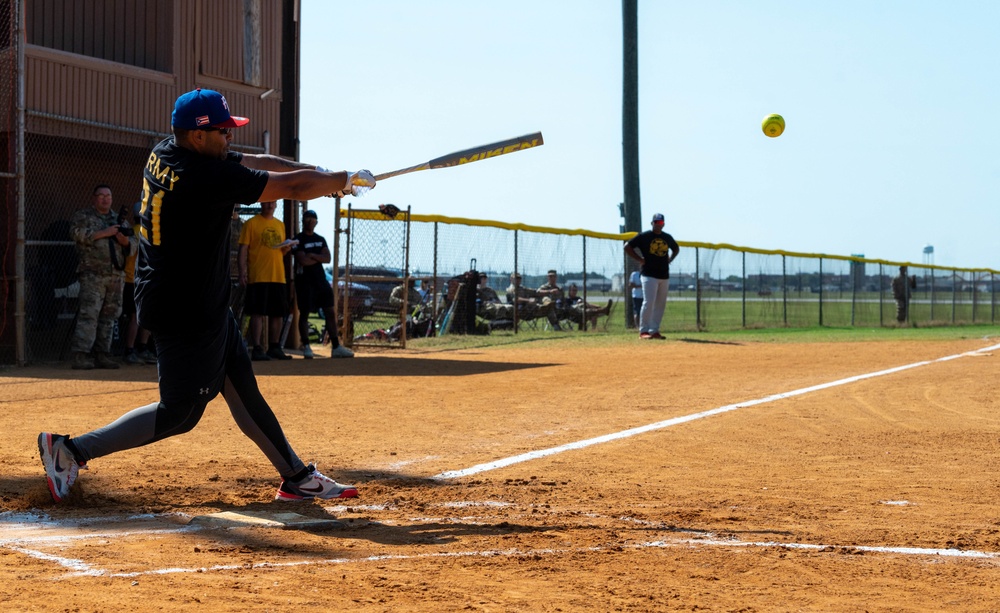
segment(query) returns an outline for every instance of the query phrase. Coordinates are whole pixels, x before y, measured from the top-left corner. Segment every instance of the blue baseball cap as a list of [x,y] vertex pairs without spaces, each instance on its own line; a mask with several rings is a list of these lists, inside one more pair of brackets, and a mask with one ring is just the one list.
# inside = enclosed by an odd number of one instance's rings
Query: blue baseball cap
[[308,218],[313,218],[318,220],[318,216],[316,212],[313,210],[306,210],[303,214],[303,219]]
[[211,127],[226,127],[233,128],[245,125],[249,122],[249,118],[232,116],[225,98],[222,94],[213,90],[199,88],[181,95],[176,101],[172,114],[171,125],[177,128],[189,130]]
[[660,213],[658,213],[653,215],[652,222],[654,224],[663,224],[664,222],[664,215]]

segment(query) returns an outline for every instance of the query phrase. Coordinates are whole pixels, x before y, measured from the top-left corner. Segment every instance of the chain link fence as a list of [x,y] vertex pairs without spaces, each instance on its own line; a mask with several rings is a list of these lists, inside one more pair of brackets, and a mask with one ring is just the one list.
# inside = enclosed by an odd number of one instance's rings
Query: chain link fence
[[[405,346],[407,339],[454,333],[516,333],[523,330],[589,328],[596,322],[605,329],[613,318],[607,313],[575,322],[554,303],[548,308],[539,296],[533,308],[513,308],[517,291],[530,294],[547,281],[547,271],[556,270],[561,286],[576,285],[585,302],[599,297],[605,311],[615,309],[625,260],[619,237],[584,231],[572,231],[477,220],[411,214],[408,209],[392,220],[376,210],[346,209],[338,225],[338,233],[346,237],[338,246],[338,281],[347,288],[351,307],[340,306],[350,317],[350,341],[357,345]],[[486,296],[495,295],[497,302],[488,306]],[[357,306],[368,302],[371,308],[359,312]],[[466,320],[463,309],[471,311]]]
[[[450,332],[445,309],[453,303],[454,291],[447,284],[473,269],[486,275],[485,286],[493,290],[503,304],[512,305],[514,272],[520,273],[523,288],[537,288],[546,282],[548,270],[554,270],[564,291],[572,283],[596,309],[610,302],[610,316],[597,318],[597,329],[620,331],[630,327],[628,271],[623,245],[632,234],[610,234],[407,213],[391,220],[377,211],[347,209],[341,224],[348,238],[337,253],[342,274],[347,273],[354,301],[373,297],[373,314],[354,319],[354,343],[405,346],[404,328],[413,331],[414,304],[425,309],[434,322],[409,338]],[[998,313],[996,271],[985,269],[964,269],[867,259],[862,257],[768,251],[728,245],[679,241],[681,253],[671,266],[670,294],[663,327],[664,331],[727,330],[743,328],[912,326],[996,323]],[[575,322],[545,317],[518,317],[519,309],[507,308],[514,321],[498,324],[477,305],[476,332],[514,333],[531,330],[577,329],[594,328],[592,321]],[[390,303],[391,290],[410,282],[406,309]],[[907,266],[905,282],[895,281],[903,265]]]
[[23,301],[23,285],[17,281],[18,259],[22,257],[20,243],[21,235],[19,219],[21,212],[18,203],[20,168],[19,154],[23,149],[20,140],[22,116],[19,112],[18,87],[19,62],[21,41],[18,35],[18,20],[14,18],[19,12],[20,0],[0,1],[0,110],[3,114],[0,127],[0,209],[0,283],[0,364],[11,363],[16,360],[16,348],[24,343],[23,328],[16,325],[15,320]]
[[[632,264],[623,254],[623,244],[631,235],[550,228],[404,212],[392,220],[373,210],[348,208],[340,213],[332,246],[336,263],[329,272],[344,322],[340,332],[347,344],[405,346],[407,340],[455,332],[505,334],[567,330],[624,331],[630,322],[628,277]],[[154,144],[167,134],[63,117],[24,106],[23,33],[19,33],[20,0],[0,3],[0,188],[0,364],[65,360],[77,312],[77,254],[69,235],[69,221],[77,210],[90,206],[95,184],[110,184],[116,212],[140,199],[142,169]],[[815,326],[880,326],[997,323],[997,271],[909,264],[906,283],[895,282],[900,263],[853,257],[767,251],[735,246],[680,241],[682,251],[671,267],[670,296],[662,329],[672,331]],[[544,305],[536,296],[533,307],[514,308],[517,293],[528,297],[546,281],[550,269],[565,290],[572,284],[599,315],[574,318],[572,311]],[[122,116],[144,110],[127,107],[129,96],[119,96]],[[481,287],[465,274],[472,270],[485,275]],[[240,289],[234,283],[234,309],[241,310]],[[256,212],[252,207],[239,211],[243,221]],[[258,153],[262,147],[235,146],[240,151]],[[119,331],[114,349],[122,345]]]

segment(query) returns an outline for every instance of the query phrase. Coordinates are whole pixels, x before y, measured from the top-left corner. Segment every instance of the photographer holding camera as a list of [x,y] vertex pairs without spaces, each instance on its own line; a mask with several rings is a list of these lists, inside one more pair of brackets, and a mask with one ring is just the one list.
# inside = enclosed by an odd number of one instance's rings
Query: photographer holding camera
[[118,369],[121,365],[110,357],[110,352],[114,323],[121,313],[123,293],[125,260],[129,253],[137,249],[137,240],[131,228],[120,214],[111,213],[112,193],[108,185],[100,184],[93,189],[92,206],[77,211],[72,220],[70,234],[78,252],[79,302],[76,324],[71,344],[73,355],[72,368],[86,370],[96,368]]

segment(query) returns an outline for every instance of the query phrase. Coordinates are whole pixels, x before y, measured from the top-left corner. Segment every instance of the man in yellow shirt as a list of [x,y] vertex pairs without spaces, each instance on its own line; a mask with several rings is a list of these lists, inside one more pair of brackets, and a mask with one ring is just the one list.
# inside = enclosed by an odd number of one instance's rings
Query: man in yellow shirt
[[[251,339],[254,344],[250,359],[260,361],[275,359],[284,360],[292,358],[284,353],[280,345],[280,337],[284,321],[290,311],[285,278],[284,256],[293,246],[294,241],[285,241],[284,223],[274,218],[277,202],[261,202],[261,212],[250,219],[242,227],[239,242],[240,285],[246,287],[244,312],[251,317],[250,325]],[[268,318],[268,350],[264,350],[262,336],[265,318]]]

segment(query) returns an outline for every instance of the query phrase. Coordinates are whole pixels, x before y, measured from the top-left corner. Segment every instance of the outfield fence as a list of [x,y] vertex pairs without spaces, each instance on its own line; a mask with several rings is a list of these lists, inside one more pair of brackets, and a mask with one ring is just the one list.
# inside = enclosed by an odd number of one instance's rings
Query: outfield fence
[[[613,301],[612,315],[596,319],[598,331],[622,331],[633,326],[627,281],[633,262],[624,255],[623,245],[633,234],[614,234],[404,212],[390,220],[376,210],[345,208],[340,213],[335,237],[328,237],[334,250],[341,308],[347,305],[348,329],[340,331],[347,343],[406,346],[406,320],[429,287],[439,299],[449,280],[473,268],[487,274],[488,284],[505,303],[513,271],[521,273],[521,285],[534,289],[545,283],[547,270],[556,269],[560,286],[576,284],[585,300],[598,307]],[[681,240],[681,252],[671,266],[670,291],[663,331],[730,330],[743,328],[960,325],[998,322],[998,270],[968,269],[832,255],[788,252]],[[65,230],[28,224],[27,252],[33,264],[24,271],[27,304],[24,330],[27,362],[43,362],[64,360],[76,310],[75,254]],[[899,323],[891,284],[903,264],[914,279],[906,320]],[[554,327],[546,318],[538,318],[485,327],[495,334],[550,330]],[[405,279],[413,281],[413,291],[404,309],[390,304],[391,291]],[[416,337],[440,333],[442,299],[426,302],[435,320],[433,328],[421,327]],[[593,328],[592,324],[562,321],[563,329]],[[251,206],[239,210],[244,220],[257,211]],[[121,349],[120,332],[115,339],[114,352]],[[355,295],[353,288],[364,288],[365,296]],[[348,269],[354,275],[346,284]]]
[[[671,266],[670,293],[663,328],[668,331],[729,330],[742,328],[954,325],[997,322],[997,270],[969,269],[814,253],[802,253],[680,240],[681,252]],[[359,283],[399,285],[403,276],[423,284],[434,282],[438,293],[446,280],[472,268],[487,274],[489,284],[503,300],[515,270],[522,275],[522,284],[533,289],[545,283],[547,270],[556,269],[560,285],[576,284],[587,301],[599,306],[611,298],[616,304],[611,327],[632,327],[627,279],[633,265],[622,246],[634,233],[611,234],[579,229],[561,229],[484,220],[404,213],[392,220],[377,211],[349,209],[342,213],[347,241],[341,243],[337,258],[368,274],[356,277]],[[908,309],[900,323],[891,283],[903,265],[908,266],[909,288]],[[363,335],[365,329],[385,323],[373,319],[368,323],[355,322]],[[390,305],[376,302],[376,310],[394,314]],[[376,297],[387,295],[387,289],[375,292]],[[545,329],[545,322],[529,326]]]

